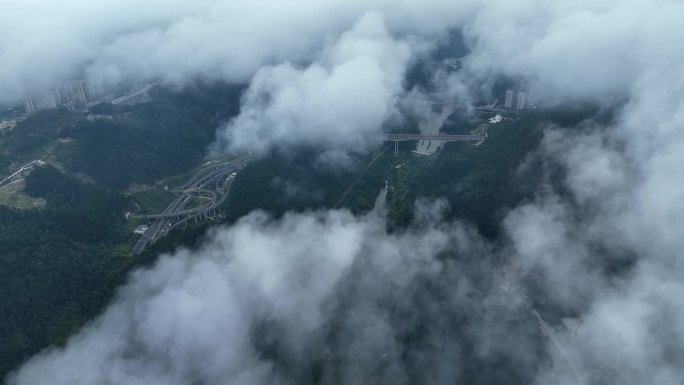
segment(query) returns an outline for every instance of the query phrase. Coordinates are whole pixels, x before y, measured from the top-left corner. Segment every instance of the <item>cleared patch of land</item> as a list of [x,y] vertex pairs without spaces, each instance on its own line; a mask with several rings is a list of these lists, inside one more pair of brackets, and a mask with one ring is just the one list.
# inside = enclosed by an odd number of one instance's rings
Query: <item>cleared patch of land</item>
[[148,190],[138,191],[131,194],[131,196],[140,206],[144,213],[149,214],[159,213],[171,203],[176,197],[170,192],[166,191],[162,188],[152,188]]
[[47,201],[43,198],[34,198],[24,193],[25,183],[26,182],[22,179],[16,181],[0,187],[0,204],[19,209],[32,209],[45,207]]

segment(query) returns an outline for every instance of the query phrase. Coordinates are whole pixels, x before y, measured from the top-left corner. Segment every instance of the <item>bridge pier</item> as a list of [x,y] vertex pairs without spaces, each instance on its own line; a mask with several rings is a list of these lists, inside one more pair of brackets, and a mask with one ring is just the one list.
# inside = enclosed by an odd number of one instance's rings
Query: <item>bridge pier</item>
[[398,143],[399,143],[398,141],[394,141],[394,156],[397,157],[398,155]]

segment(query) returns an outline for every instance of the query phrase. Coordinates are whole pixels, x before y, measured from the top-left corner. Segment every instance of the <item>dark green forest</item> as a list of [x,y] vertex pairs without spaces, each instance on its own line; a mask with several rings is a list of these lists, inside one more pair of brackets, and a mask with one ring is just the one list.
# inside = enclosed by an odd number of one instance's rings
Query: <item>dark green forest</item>
[[123,215],[131,203],[122,191],[133,182],[147,183],[191,170],[201,162],[219,124],[237,111],[241,87],[217,86],[185,89],[180,92],[154,89],[154,102],[130,106],[98,105],[89,112],[95,114],[106,114],[114,118],[90,121],[83,115],[63,110],[41,111],[21,122],[14,129],[0,137],[0,169],[3,175],[34,159],[42,159],[61,166],[63,170],[48,166],[36,169],[26,177],[25,195],[47,199],[45,209],[19,210],[0,205],[0,379],[30,356],[51,345],[62,343],[108,304],[116,288],[122,284],[131,269],[150,261],[157,255],[154,248],[140,257],[132,258],[130,251],[135,239]]
[[277,216],[289,210],[344,207],[356,213],[370,211],[381,188],[388,182],[389,230],[402,229],[412,224],[415,201],[422,198],[432,199],[443,198],[450,204],[445,219],[466,221],[475,224],[484,235],[494,238],[498,235],[500,220],[507,211],[522,201],[533,197],[542,177],[542,171],[532,163],[525,174],[518,173],[521,162],[537,148],[542,137],[544,125],[573,126],[586,119],[596,117],[597,110],[589,107],[570,111],[565,110],[532,112],[506,121],[490,128],[488,140],[478,146],[460,143],[448,143],[444,149],[431,156],[423,156],[410,153],[411,144],[405,143],[397,158],[388,144],[380,155],[371,165],[372,154],[357,155],[354,169],[324,169],[315,161],[321,153],[310,149],[301,149],[294,151],[274,151],[251,163],[238,175],[228,201],[224,206],[229,222],[242,216],[257,208],[265,210]]
[[33,171],[26,179],[26,193],[47,199],[46,208],[38,210],[16,210],[0,205],[0,244],[2,248],[0,255],[0,286],[0,377],[31,355],[52,344],[62,342],[88,320],[98,313],[108,302],[114,289],[123,281],[125,274],[133,265],[127,245],[132,241],[121,213],[127,203],[122,194],[83,183],[77,179],[65,175],[53,167],[46,166]]
[[178,93],[158,88],[152,90],[153,102],[127,106],[114,106],[110,104],[101,104],[91,109],[89,120],[85,115],[61,109],[41,111],[21,122],[11,131],[0,136],[0,171],[8,172],[31,160],[38,159],[60,163],[69,173],[80,174],[91,179],[101,186],[118,189],[125,189],[132,183],[151,183],[159,179],[189,171],[195,167],[206,154],[207,147],[214,141],[216,129],[219,125],[237,112],[242,88],[235,86],[213,86],[184,89]]
[[[252,162],[237,176],[225,207],[226,214],[229,222],[247,214],[255,209],[265,210],[278,217],[287,211],[300,211],[311,209],[345,207],[357,213],[371,210],[379,191],[385,184],[385,176],[394,157],[381,156],[367,168],[372,159],[372,154],[359,154],[353,157],[355,163],[353,168],[343,168],[327,166],[318,161],[321,155],[320,151],[304,148],[285,152],[275,150]],[[348,194],[344,194],[353,185]]]
[[11,131],[0,134],[0,173],[8,173],[13,165],[19,165],[35,159],[39,159],[48,156],[57,144],[61,131],[72,126],[81,120],[81,116],[63,109],[51,110],[40,111],[20,123]]
[[[42,157],[64,168],[48,166],[36,169],[26,179],[25,194],[48,200],[44,209],[19,210],[0,205],[0,374],[0,378],[30,356],[51,345],[61,343],[104,309],[132,269],[153,262],[159,253],[200,244],[212,222],[177,229],[134,259],[130,253],[135,238],[123,215],[132,203],[122,192],[133,183],[147,184],[187,173],[202,163],[208,145],[214,140],[216,127],[236,113],[241,87],[216,86],[185,89],[177,93],[156,88],[151,103],[128,106],[99,105],[90,113],[110,115],[114,118],[90,120],[81,115],[62,110],[37,113],[3,136],[0,143],[0,168],[5,172],[13,165]],[[227,202],[220,208],[226,225],[258,208],[278,217],[288,211],[344,207],[358,214],[371,209],[381,188],[388,184],[389,231],[398,231],[412,224],[415,200],[422,198],[445,198],[450,205],[445,217],[471,222],[490,238],[497,238],[499,220],[509,208],[534,195],[540,178],[533,166],[521,181],[517,171],[520,163],[538,147],[546,121],[569,127],[598,113],[595,109],[585,108],[572,111],[533,111],[490,128],[488,139],[482,145],[448,144],[444,150],[426,158],[409,152],[412,145],[404,142],[398,158],[386,144],[375,159],[373,154],[352,154],[350,167],[332,167],[321,161],[322,151],[309,148],[273,149],[251,163],[237,175]],[[456,120],[447,125],[445,130],[463,130],[465,122]],[[139,193],[140,199],[154,197],[154,192]]]
[[61,137],[74,140],[60,154],[58,158],[68,170],[85,174],[94,179],[97,183],[111,188],[124,189],[132,183],[149,183],[159,179],[189,171],[197,165],[205,155],[207,147],[214,141],[216,129],[222,120],[236,113],[241,88],[228,88],[221,91],[217,90],[189,91],[179,94],[159,91],[154,102],[118,109],[109,108],[107,112],[123,114],[121,118],[92,121],[84,120],[61,131]]

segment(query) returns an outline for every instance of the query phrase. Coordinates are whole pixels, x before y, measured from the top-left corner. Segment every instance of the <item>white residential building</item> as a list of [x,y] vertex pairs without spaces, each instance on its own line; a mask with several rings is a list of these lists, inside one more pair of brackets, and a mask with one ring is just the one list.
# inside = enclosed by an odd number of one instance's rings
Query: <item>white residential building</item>
[[524,92],[520,92],[518,93],[517,106],[517,110],[523,110],[525,107],[526,99],[526,95]]
[[512,108],[514,93],[512,90],[508,90],[507,92],[506,90],[505,105],[504,103],[505,108]]

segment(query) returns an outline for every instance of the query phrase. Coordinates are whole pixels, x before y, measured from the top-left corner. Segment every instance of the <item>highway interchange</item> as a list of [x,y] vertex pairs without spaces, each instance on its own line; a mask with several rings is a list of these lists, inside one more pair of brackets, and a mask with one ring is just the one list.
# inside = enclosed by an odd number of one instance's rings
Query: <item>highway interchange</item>
[[[130,218],[145,218],[154,220],[149,226],[135,244],[132,250],[133,255],[138,255],[143,252],[145,248],[173,229],[192,220],[206,219],[227,199],[236,174],[250,161],[256,157],[257,152],[250,152],[246,154],[230,160],[219,160],[207,163],[198,169],[186,183],[172,190],[176,197],[161,213],[146,215],[135,215]],[[438,140],[447,141],[460,141],[481,143],[487,137],[475,135],[437,135],[405,134],[383,134],[380,138],[385,141],[392,141],[396,143],[401,141]],[[198,200],[207,202],[206,203],[194,206],[190,204]]]
[[[160,214],[135,216],[131,218],[144,218],[153,219],[152,223],[135,244],[132,251],[133,255],[139,255],[149,245],[171,230],[192,220],[197,221],[201,218],[206,218],[218,207],[225,202],[229,194],[231,186],[238,171],[244,168],[246,164],[257,155],[254,151],[230,160],[222,160],[206,163],[184,184],[172,190],[176,197]],[[202,200],[207,202],[193,207],[189,207],[195,200]]]
[[[143,234],[133,247],[132,254],[137,255],[143,252],[145,248],[176,227],[192,220],[197,221],[201,216],[205,218],[218,207],[225,202],[229,194],[231,186],[237,173],[256,157],[257,152],[252,152],[230,160],[219,160],[207,163],[198,169],[186,183],[172,190],[177,196],[175,200],[164,209],[161,213],[134,217],[153,219],[154,221]],[[437,135],[405,134],[383,134],[383,140],[394,142],[412,140],[440,140],[474,142],[481,143],[487,137],[474,135]],[[532,309],[532,313],[536,319],[540,330],[545,337],[551,340],[574,375],[579,379],[577,371],[565,353],[563,347],[555,337],[553,330],[544,320],[536,309]],[[188,205],[196,199],[202,199],[208,202],[188,209]]]

